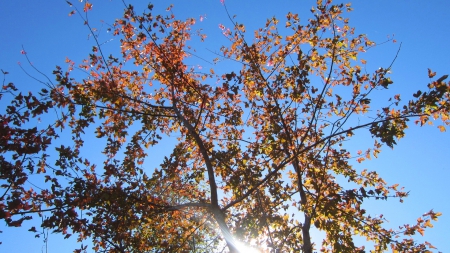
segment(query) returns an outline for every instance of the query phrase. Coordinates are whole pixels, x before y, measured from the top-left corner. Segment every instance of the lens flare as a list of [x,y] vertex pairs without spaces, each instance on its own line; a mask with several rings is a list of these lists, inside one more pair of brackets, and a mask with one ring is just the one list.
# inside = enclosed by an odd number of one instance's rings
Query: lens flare
[[241,242],[236,242],[236,246],[239,252],[242,253],[260,253],[262,252],[257,249],[247,245]]

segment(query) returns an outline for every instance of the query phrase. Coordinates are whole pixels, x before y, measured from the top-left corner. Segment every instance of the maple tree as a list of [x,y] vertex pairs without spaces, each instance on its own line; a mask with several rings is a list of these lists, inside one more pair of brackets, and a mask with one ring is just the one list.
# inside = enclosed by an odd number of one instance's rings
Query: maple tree
[[[153,13],[151,3],[143,14],[137,14],[132,5],[126,5],[123,17],[115,22],[111,29],[121,42],[121,56],[106,55],[98,42],[87,60],[78,65],[67,59],[68,71],[58,67],[54,72],[56,83],[50,80],[41,82],[46,86],[37,95],[23,93],[4,79],[0,98],[12,98],[0,119],[0,158],[1,168],[0,217],[10,226],[20,226],[34,214],[43,215],[42,226],[69,237],[75,233],[80,241],[92,239],[94,250],[102,252],[212,252],[225,248],[230,252],[239,252],[241,243],[257,246],[262,252],[364,252],[364,246],[354,245],[355,234],[373,242],[375,251],[422,252],[435,248],[428,242],[417,242],[412,235],[421,234],[441,215],[430,210],[414,223],[396,229],[386,228],[384,217],[371,217],[361,205],[367,199],[407,198],[407,193],[397,185],[389,185],[374,171],[358,170],[351,164],[377,155],[385,145],[391,148],[402,138],[410,120],[421,126],[435,118],[444,122],[439,127],[443,132],[449,123],[450,84],[428,69],[430,83],[406,102],[396,95],[384,106],[372,106],[372,97],[394,83],[388,76],[391,65],[366,74],[360,55],[376,44],[363,35],[356,35],[343,13],[350,10],[350,5],[318,0],[306,25],[301,23],[298,15],[289,12],[282,22],[274,17],[250,37],[244,25],[231,18],[231,28],[221,27],[230,44],[221,48],[221,56],[240,64],[240,68],[221,73],[218,68],[200,72],[187,63],[192,55],[189,43],[195,36],[206,37],[193,30],[195,19],[179,20],[171,13],[166,16]],[[362,131],[369,131],[374,140],[366,150],[354,154],[346,150],[343,143]],[[93,135],[104,142],[104,162],[93,162],[86,141]],[[166,142],[172,143],[175,135],[176,140],[171,153],[162,159],[151,155]],[[31,175],[42,175],[43,185],[29,188],[27,182]],[[310,234],[314,227],[327,235],[322,242],[315,242]],[[46,128],[38,128],[33,122],[42,117],[55,119]],[[74,68],[82,69],[88,76],[80,80],[70,77]],[[336,177],[347,179],[353,187],[344,187]],[[88,13],[93,6],[86,0],[82,12]],[[86,18],[84,23],[93,31]],[[155,160],[161,164],[154,169]]]

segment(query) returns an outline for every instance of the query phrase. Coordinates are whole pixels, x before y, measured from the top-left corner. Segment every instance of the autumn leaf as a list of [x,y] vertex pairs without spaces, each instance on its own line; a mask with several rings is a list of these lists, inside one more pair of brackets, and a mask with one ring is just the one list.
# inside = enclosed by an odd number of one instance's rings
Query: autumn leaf
[[436,81],[439,83],[443,81],[448,78],[448,75],[445,75],[441,77]]
[[88,2],[87,1],[84,5],[83,11],[86,12],[92,9],[92,4]]
[[436,74],[436,72],[432,72],[432,70],[428,68],[428,76],[429,78],[433,78]]

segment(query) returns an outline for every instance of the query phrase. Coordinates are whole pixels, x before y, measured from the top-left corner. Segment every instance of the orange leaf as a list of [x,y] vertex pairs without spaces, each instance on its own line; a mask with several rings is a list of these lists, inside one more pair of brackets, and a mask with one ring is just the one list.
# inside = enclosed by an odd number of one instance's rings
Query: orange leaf
[[84,6],[84,12],[86,12],[92,9],[92,4],[87,2],[86,2]]
[[424,229],[420,228],[416,231],[419,232],[423,237],[424,235]]
[[431,78],[435,76],[436,74],[436,72],[432,72],[432,71],[429,67],[428,69],[428,74],[429,78]]

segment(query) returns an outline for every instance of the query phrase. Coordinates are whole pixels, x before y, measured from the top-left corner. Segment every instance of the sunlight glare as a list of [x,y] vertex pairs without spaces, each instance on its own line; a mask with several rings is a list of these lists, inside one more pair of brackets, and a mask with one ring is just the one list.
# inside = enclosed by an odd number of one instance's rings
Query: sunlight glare
[[241,242],[237,242],[236,244],[237,248],[240,253],[262,253],[257,249],[252,247],[245,244]]

